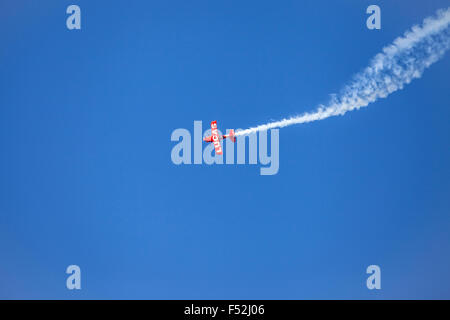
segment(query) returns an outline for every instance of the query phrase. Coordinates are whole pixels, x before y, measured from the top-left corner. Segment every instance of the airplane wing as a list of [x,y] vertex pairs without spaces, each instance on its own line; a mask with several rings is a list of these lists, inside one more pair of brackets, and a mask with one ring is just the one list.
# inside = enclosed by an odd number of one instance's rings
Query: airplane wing
[[217,121],[212,121],[211,124],[211,135],[212,139],[215,149],[216,154],[218,155],[222,155],[223,153],[218,132],[217,125]]

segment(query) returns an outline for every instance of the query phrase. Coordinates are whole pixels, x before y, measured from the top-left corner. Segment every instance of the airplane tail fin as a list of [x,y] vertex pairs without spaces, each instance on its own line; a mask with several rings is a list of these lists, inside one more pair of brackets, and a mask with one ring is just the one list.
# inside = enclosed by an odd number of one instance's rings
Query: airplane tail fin
[[233,129],[232,128],[229,132],[229,138],[230,138],[232,142],[236,142],[236,138],[235,133]]

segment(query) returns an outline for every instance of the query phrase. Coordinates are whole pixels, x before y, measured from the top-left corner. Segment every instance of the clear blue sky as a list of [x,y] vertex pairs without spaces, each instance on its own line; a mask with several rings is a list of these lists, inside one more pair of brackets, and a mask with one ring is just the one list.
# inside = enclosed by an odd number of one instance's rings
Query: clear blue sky
[[[448,1],[148,1],[1,1],[0,5],[0,279],[0,298],[113,299],[309,299],[450,298],[450,109],[449,54],[426,71],[422,79],[360,111],[309,124],[280,129],[280,170],[276,176],[260,176],[258,166],[175,166],[170,160],[170,135],[175,128],[192,128],[194,120],[218,120],[221,128],[245,128],[314,109],[318,104],[326,102],[385,45],[423,18],[448,5]],[[367,5],[377,3],[382,9],[382,30],[372,32],[365,27]],[[370,291],[365,287],[366,268],[373,263],[382,267],[382,290]],[[82,9],[82,31],[66,30],[66,7],[77,3]],[[71,263],[82,267],[82,291],[66,290],[66,269]]]

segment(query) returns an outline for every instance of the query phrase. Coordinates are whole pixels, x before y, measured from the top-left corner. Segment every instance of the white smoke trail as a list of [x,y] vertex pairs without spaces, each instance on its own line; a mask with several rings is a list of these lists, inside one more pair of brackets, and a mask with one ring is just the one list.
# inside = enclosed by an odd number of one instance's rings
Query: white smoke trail
[[450,47],[450,34],[449,30],[450,18],[450,7],[438,11],[435,17],[426,18],[421,26],[414,26],[401,37],[396,38],[391,45],[383,48],[382,53],[377,54],[372,60],[369,66],[361,72],[357,74],[351,82],[345,86],[340,94],[333,97],[327,106],[320,105],[316,111],[247,129],[237,131],[236,135],[247,135],[258,131],[315,121],[338,115],[342,115],[349,111],[364,107],[380,98],[384,98],[393,92],[403,89],[404,85],[410,83],[413,79],[421,77],[424,70],[441,58]]

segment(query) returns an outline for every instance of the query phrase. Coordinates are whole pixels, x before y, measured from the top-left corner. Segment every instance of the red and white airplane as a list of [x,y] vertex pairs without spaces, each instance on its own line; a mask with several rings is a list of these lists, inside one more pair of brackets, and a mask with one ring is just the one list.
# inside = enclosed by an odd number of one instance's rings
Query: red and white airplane
[[210,142],[214,143],[215,151],[217,155],[222,155],[223,153],[222,147],[219,141],[227,138],[231,139],[232,142],[236,142],[236,140],[235,133],[233,129],[231,129],[228,135],[225,135],[219,136],[217,126],[217,121],[212,121],[211,124],[211,136],[205,137],[204,140],[206,142]]

